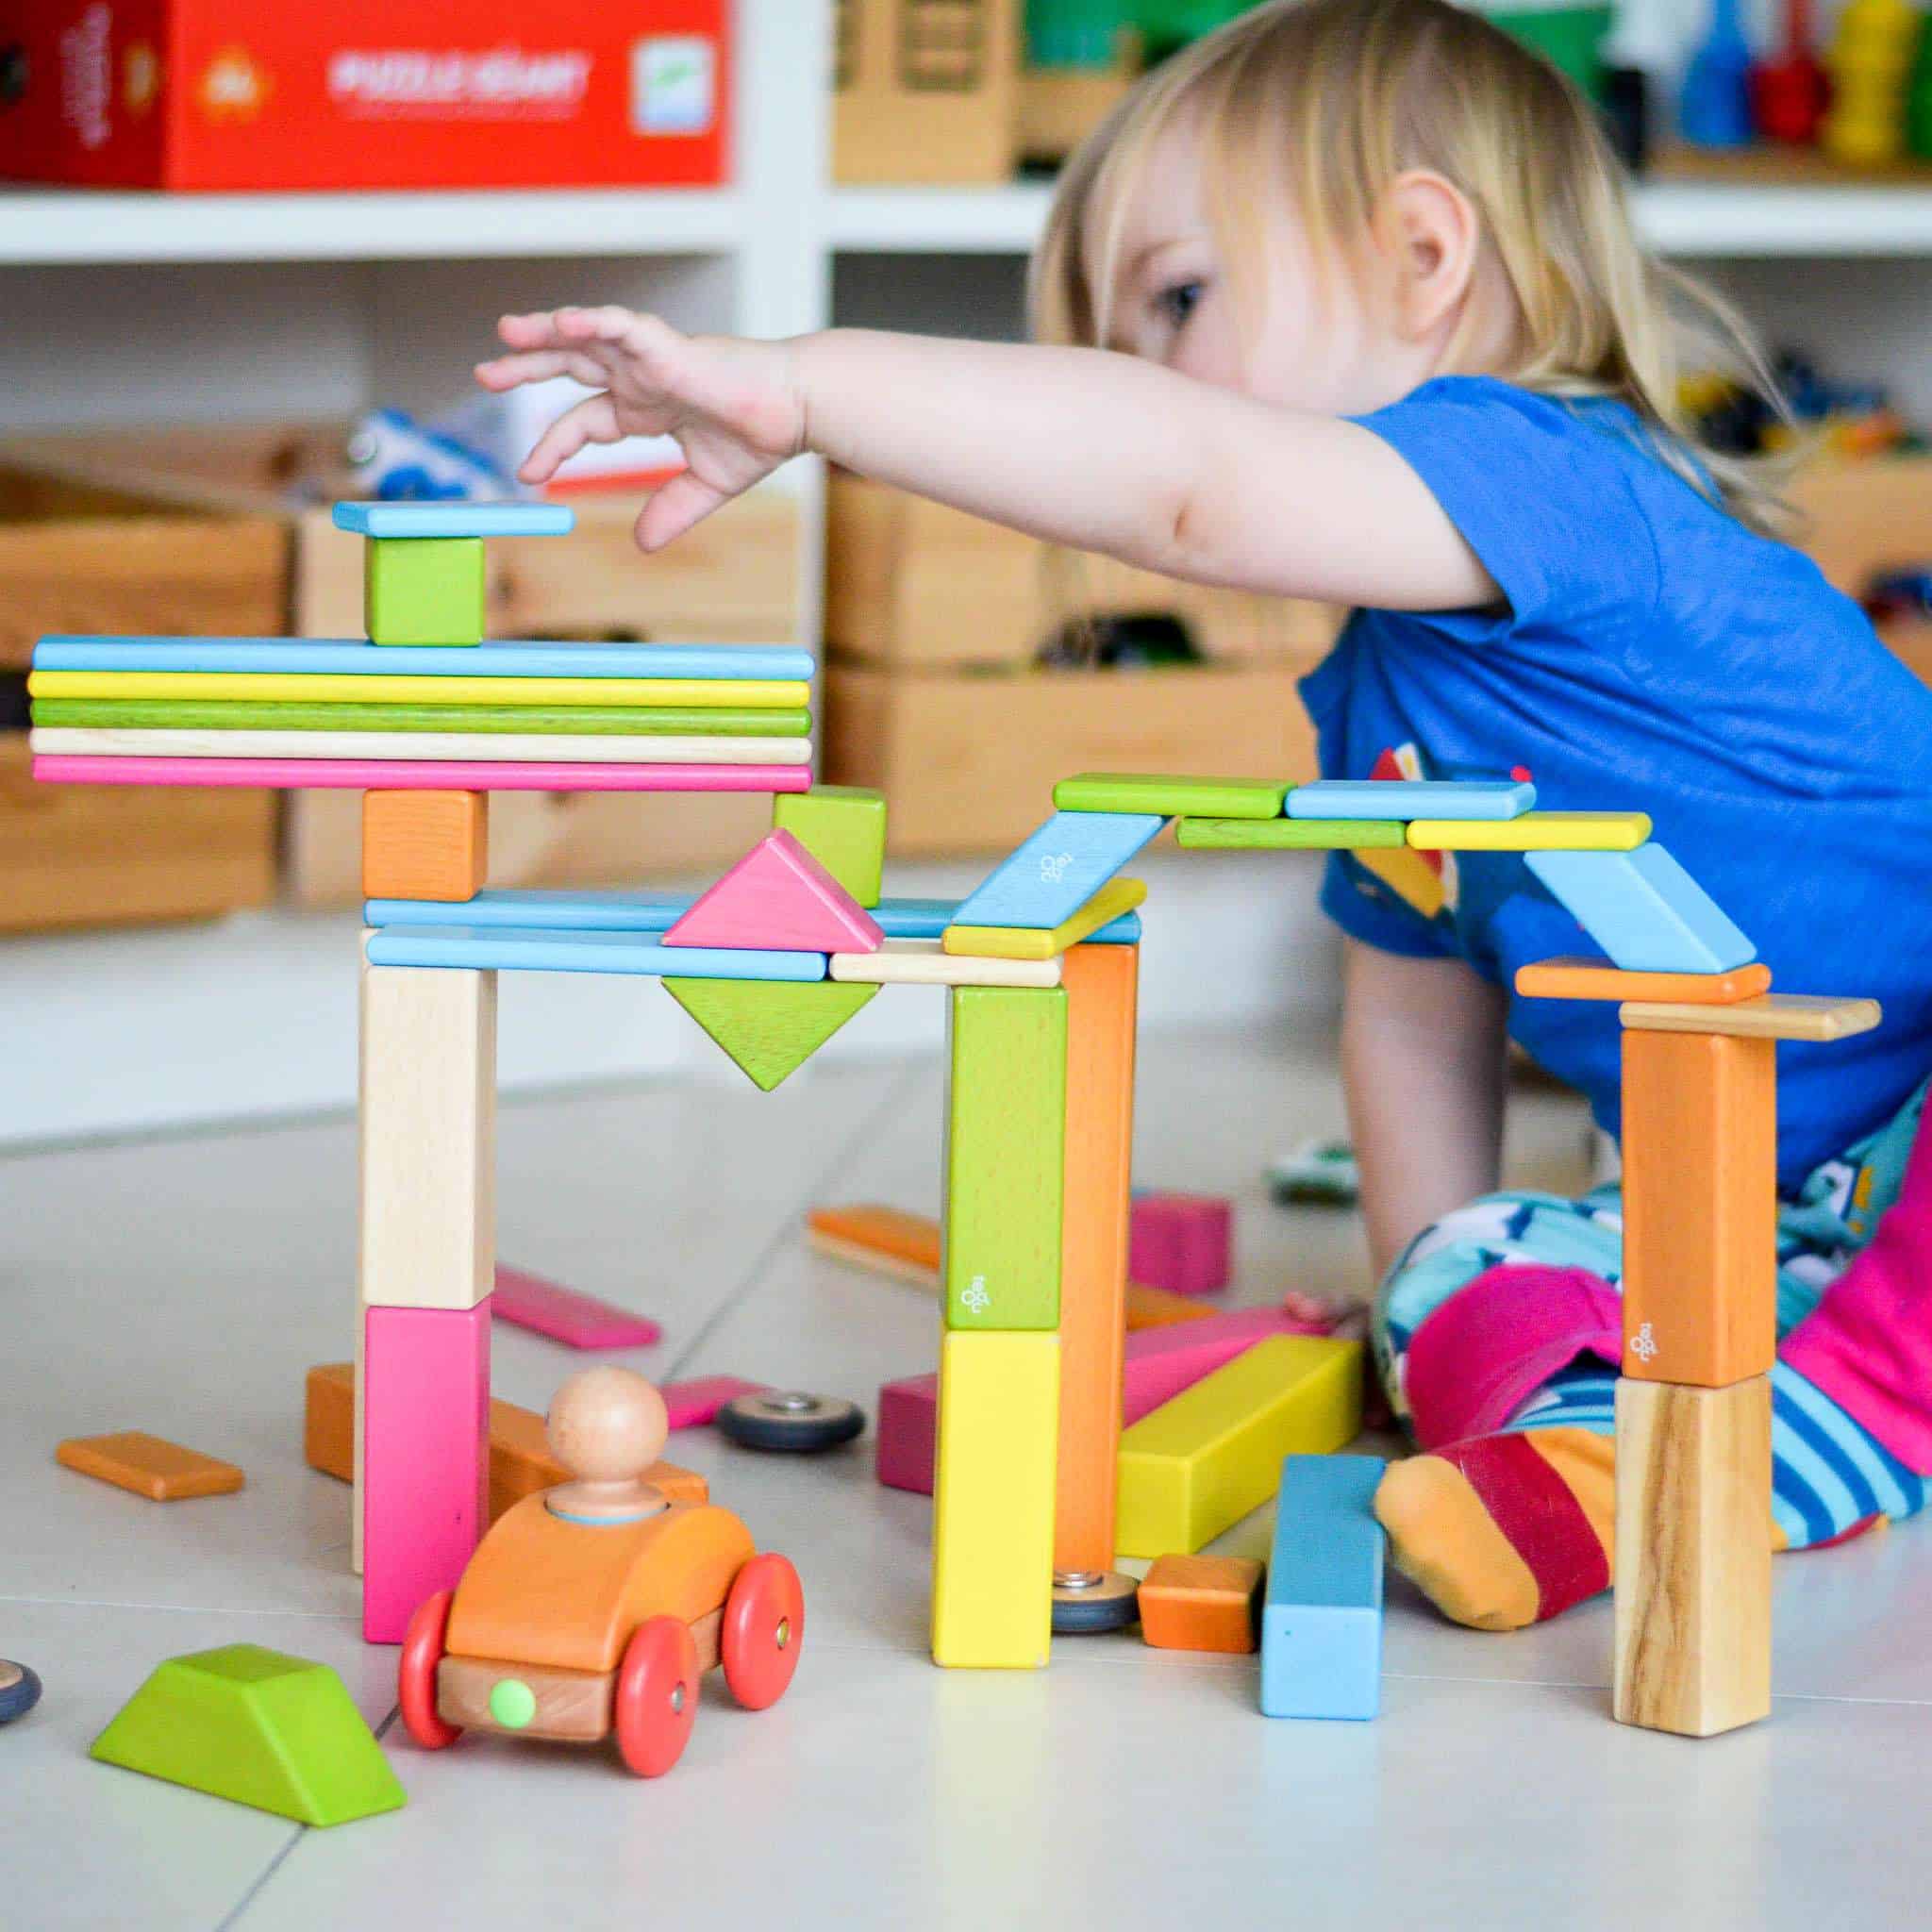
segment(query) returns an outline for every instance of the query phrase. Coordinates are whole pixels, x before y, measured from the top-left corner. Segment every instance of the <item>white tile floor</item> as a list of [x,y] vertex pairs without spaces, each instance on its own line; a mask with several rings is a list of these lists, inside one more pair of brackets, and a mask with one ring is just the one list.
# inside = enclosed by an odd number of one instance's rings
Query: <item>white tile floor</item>
[[[505,1926],[1189,1927],[1223,1923],[1474,1928],[1923,1926],[1932,1874],[1921,1786],[1932,1746],[1932,1534],[1920,1527],[1777,1566],[1777,1705],[1769,1724],[1703,1744],[1617,1728],[1607,1717],[1607,1607],[1507,1639],[1446,1627],[1398,1580],[1391,1590],[1383,1717],[1372,1725],[1271,1724],[1255,1714],[1253,1662],[1147,1652],[1134,1636],[1062,1641],[1048,1674],[943,1674],[923,1657],[928,1504],[875,1486],[867,1443],[817,1461],[758,1457],[701,1431],[676,1443],[758,1536],[799,1562],[811,1612],[805,1665],[783,1705],[754,1717],[710,1690],[686,1759],[662,1782],[632,1781],[603,1753],[474,1739],[441,1756],[416,1751],[391,1725],[393,1653],[358,1642],[344,1489],[302,1465],[299,1407],[305,1368],[349,1352],[354,1130],[339,1122],[21,1156],[0,1161],[0,1647],[46,1682],[41,1708],[0,1734],[0,1925],[18,1927]],[[796,1238],[803,1209],[830,1198],[935,1201],[939,1071],[928,1063],[804,1075],[773,1097],[708,1083],[542,1099],[506,1108],[500,1140],[504,1255],[660,1317],[667,1341],[630,1360],[661,1375],[721,1370],[859,1395],[934,1359],[935,1312],[921,1294],[809,1257]],[[341,1670],[410,1792],[403,1812],[321,1833],[89,1761],[86,1744],[159,1658],[242,1639],[324,1659]],[[1257,1181],[1266,1157],[1340,1118],[1324,1047],[1156,1041],[1143,1050],[1139,1177],[1238,1194],[1242,1302],[1294,1285],[1357,1293],[1360,1270],[1347,1217],[1271,1208]],[[158,1507],[57,1468],[58,1437],[136,1425],[242,1461],[250,1486],[239,1496]],[[1575,1181],[1582,1124],[1570,1103],[1530,1093],[1516,1108],[1514,1171],[1545,1186]],[[498,1332],[497,1391],[536,1406],[579,1359],[528,1335]],[[1266,1512],[1230,1533],[1227,1548],[1261,1550]]]

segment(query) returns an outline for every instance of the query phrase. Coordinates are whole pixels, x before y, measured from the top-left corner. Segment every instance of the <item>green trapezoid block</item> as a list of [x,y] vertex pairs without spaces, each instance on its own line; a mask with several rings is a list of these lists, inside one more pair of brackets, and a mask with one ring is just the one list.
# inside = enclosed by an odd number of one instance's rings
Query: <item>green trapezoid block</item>
[[802,983],[666,977],[663,987],[762,1091],[771,1091],[802,1064],[878,991],[877,984],[830,982]]
[[175,1658],[161,1663],[92,1745],[92,1757],[310,1824],[327,1826],[403,1807],[407,1796],[338,1674],[327,1666],[244,1642]]

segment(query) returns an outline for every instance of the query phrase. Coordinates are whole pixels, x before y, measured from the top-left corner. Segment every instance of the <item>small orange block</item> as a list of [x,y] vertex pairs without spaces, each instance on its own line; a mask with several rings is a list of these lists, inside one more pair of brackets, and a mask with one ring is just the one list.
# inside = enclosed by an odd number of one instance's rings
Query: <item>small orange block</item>
[[1773,977],[1767,965],[1755,961],[1722,974],[1627,972],[1592,958],[1557,958],[1524,965],[1516,974],[1515,990],[1523,997],[1604,1001],[1671,1002],[1729,1006],[1760,995],[1769,989]]
[[1129,1281],[1125,1292],[1125,1328],[1129,1331],[1178,1324],[1208,1318],[1219,1311],[1211,1305],[1204,1305],[1197,1299],[1178,1294],[1169,1291]]
[[474,898],[483,886],[488,870],[488,795],[477,791],[370,791],[363,795],[362,890],[365,897],[464,902]]
[[64,1466],[156,1501],[171,1501],[233,1492],[244,1487],[244,1473],[236,1466],[140,1431],[127,1431],[63,1441],[57,1446],[57,1460]]
[[941,1257],[941,1232],[936,1220],[886,1206],[863,1204],[815,1208],[808,1215],[808,1241],[816,1251],[928,1285],[936,1285]]
[[1168,1555],[1156,1558],[1139,1591],[1139,1607],[1144,1641],[1158,1648],[1245,1655],[1257,1649],[1257,1604],[1265,1569],[1258,1560],[1224,1557]]

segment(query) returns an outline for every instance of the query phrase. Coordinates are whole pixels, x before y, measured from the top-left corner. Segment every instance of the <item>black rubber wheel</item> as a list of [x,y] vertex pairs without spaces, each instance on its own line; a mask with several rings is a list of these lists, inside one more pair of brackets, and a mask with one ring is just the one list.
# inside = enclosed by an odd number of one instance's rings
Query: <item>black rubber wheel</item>
[[1132,1577],[1117,1573],[1106,1573],[1094,1582],[1081,1587],[1056,1586],[1053,1594],[1052,1630],[1058,1635],[1095,1634],[1127,1627],[1138,1620],[1138,1583]]
[[31,1668],[0,1658],[0,1724],[5,1724],[26,1714],[39,1701],[42,1690],[41,1681]]
[[855,1404],[842,1398],[815,1396],[800,1391],[767,1391],[739,1395],[724,1406],[716,1416],[716,1426],[730,1440],[745,1447],[773,1452],[811,1453],[828,1449],[857,1438],[865,1429],[865,1413]]

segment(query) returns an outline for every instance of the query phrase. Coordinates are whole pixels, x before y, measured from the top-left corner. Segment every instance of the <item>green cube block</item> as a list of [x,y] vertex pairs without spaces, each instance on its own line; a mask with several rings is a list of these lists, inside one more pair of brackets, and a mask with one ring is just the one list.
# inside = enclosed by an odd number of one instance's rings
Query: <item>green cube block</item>
[[372,540],[366,541],[365,623],[368,638],[376,644],[460,646],[480,644],[485,633],[485,548],[480,538]]
[[1050,1330],[1058,1327],[1066,1091],[1067,995],[1064,990],[960,987],[951,992],[951,1057],[942,1265],[945,1324],[951,1329]]
[[795,837],[862,907],[874,908],[880,899],[887,821],[885,797],[878,791],[858,788],[817,786],[803,793],[778,794],[774,800],[773,828],[786,830]]
[[1183,849],[1356,849],[1402,847],[1407,843],[1406,827],[1401,821],[1368,820],[1264,819],[1182,817],[1176,826],[1176,841]]
[[403,1807],[407,1797],[339,1675],[327,1666],[243,1642],[172,1659],[160,1664],[92,1745],[92,1757],[310,1824],[327,1826]]
[[1053,791],[1056,808],[1064,811],[1208,816],[1233,819],[1270,820],[1282,814],[1287,783],[1178,775],[1092,773],[1078,774],[1059,781]]

